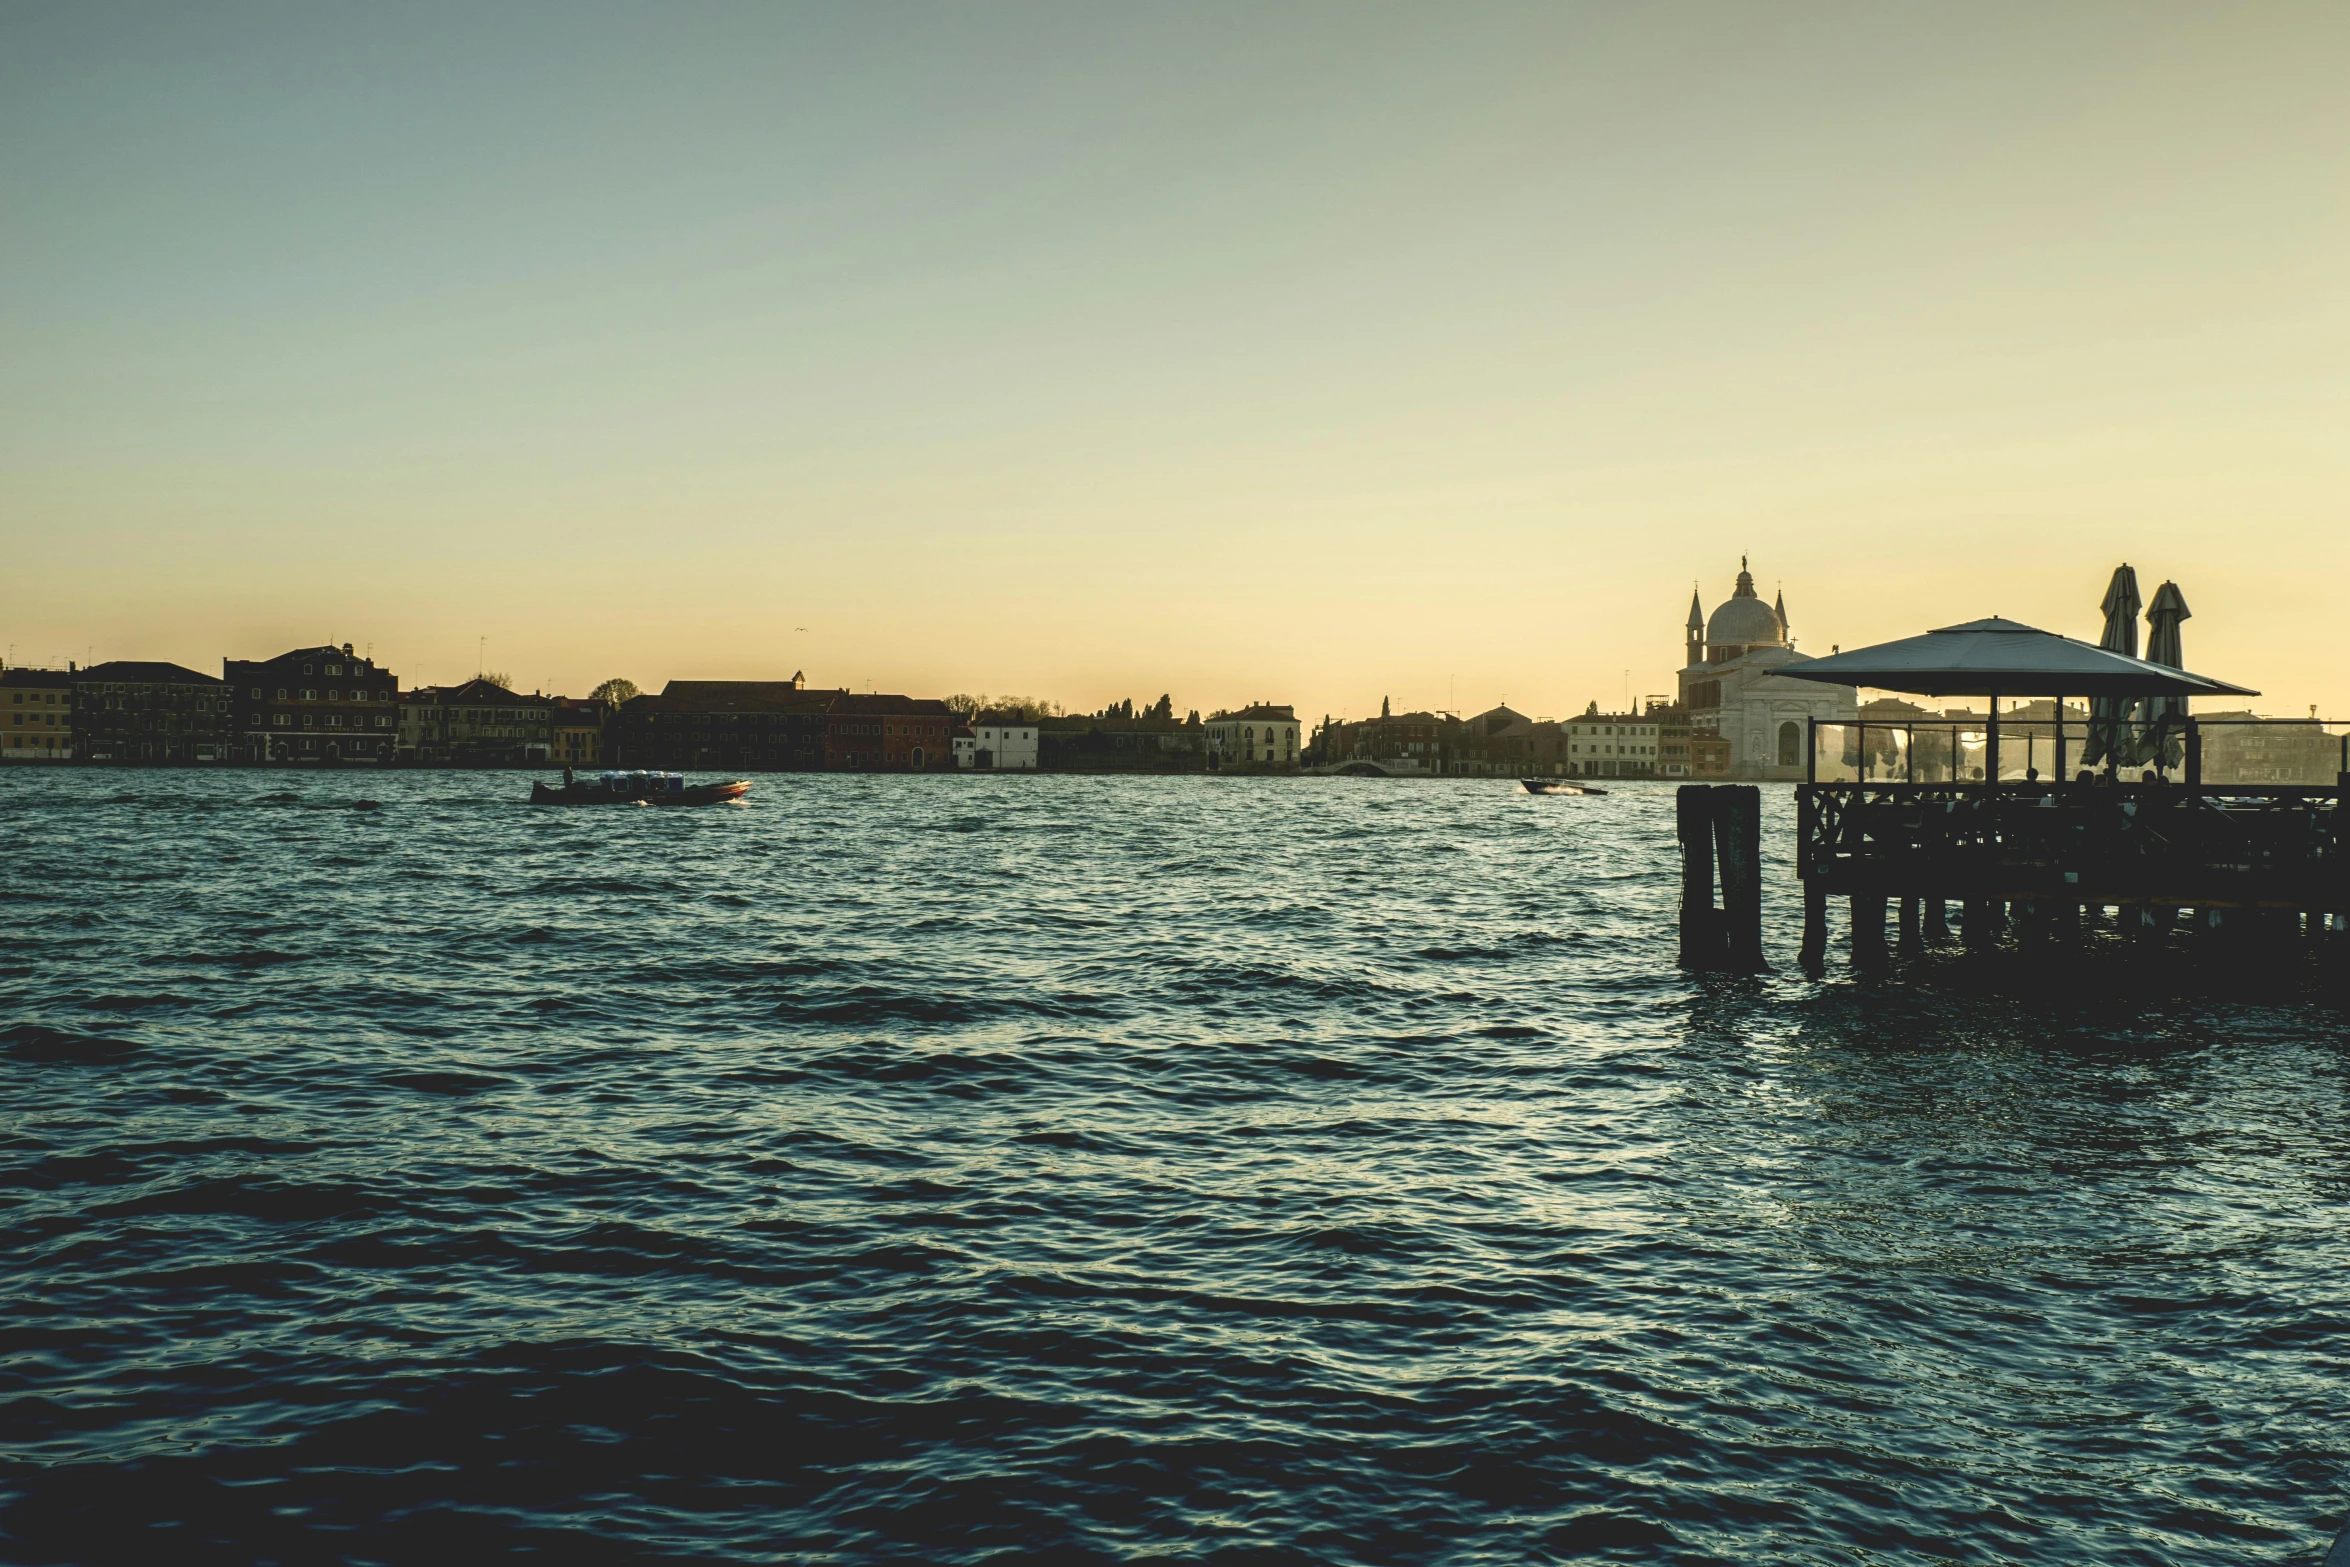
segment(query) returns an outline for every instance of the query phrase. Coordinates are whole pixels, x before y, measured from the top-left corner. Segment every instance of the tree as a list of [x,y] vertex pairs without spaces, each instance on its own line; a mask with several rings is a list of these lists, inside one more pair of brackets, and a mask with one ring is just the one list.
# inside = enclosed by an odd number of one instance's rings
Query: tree
[[1171,694],[1162,694],[1156,705],[1145,715],[1161,721],[1171,721],[1173,712]]
[[614,677],[601,683],[590,693],[590,700],[608,703],[616,707],[639,695],[641,690],[631,681],[622,677]]
[[507,672],[499,671],[486,671],[478,677],[503,689],[512,689],[511,677]]
[[1064,710],[1059,704],[1048,700],[1022,696],[955,693],[945,698],[946,705],[968,722],[982,713],[1001,713],[1030,722],[1043,717],[1060,716]]

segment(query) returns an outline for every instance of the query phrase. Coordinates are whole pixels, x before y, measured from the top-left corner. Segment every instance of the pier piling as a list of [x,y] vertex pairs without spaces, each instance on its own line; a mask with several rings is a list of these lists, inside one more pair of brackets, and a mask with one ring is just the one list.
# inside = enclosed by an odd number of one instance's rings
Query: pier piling
[[[1696,970],[1726,969],[1738,972],[1768,972],[1761,941],[1760,790],[1752,786],[1683,785],[1676,794],[1676,831],[1682,853],[1681,967]],[[1717,866],[1722,897],[1718,907],[1714,895]]]
[[1898,950],[1904,958],[1920,956],[1925,948],[1921,929],[1921,900],[1913,896],[1905,896],[1898,901]]
[[1676,830],[1682,856],[1682,885],[1679,965],[1688,970],[1715,970],[1726,966],[1728,958],[1725,922],[1714,898],[1715,829],[1712,790],[1705,785],[1683,785],[1676,795]]
[[1850,932],[1850,958],[1854,967],[1865,972],[1882,972],[1889,966],[1885,933],[1886,897],[1882,895],[1856,893],[1849,896]]
[[1716,845],[1720,864],[1724,919],[1727,930],[1727,966],[1737,973],[1761,973],[1770,970],[1762,950],[1761,917],[1760,789],[1751,785],[1724,785],[1711,788]]

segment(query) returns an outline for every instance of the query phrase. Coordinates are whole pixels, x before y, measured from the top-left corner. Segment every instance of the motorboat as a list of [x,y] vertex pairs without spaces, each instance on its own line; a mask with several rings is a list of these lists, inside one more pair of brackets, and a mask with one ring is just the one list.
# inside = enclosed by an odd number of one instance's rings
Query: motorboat
[[638,804],[656,806],[714,805],[740,799],[752,785],[745,780],[689,785],[684,774],[636,770],[606,771],[579,779],[567,767],[561,786],[533,781],[531,803],[538,805]]
[[1520,778],[1520,785],[1527,793],[1546,795],[1578,795],[1601,796],[1609,792],[1594,785],[1570,779],[1558,778]]

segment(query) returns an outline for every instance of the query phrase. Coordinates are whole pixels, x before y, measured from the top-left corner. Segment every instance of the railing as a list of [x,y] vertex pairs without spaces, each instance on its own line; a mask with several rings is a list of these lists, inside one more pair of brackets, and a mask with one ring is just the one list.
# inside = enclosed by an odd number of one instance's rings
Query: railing
[[[2327,719],[2191,718],[2144,745],[2124,728],[2121,766],[2102,756],[2095,771],[2131,781],[2158,780],[2208,789],[2334,788],[2350,769],[2350,724]],[[1818,783],[1982,784],[1992,766],[1992,723],[1986,715],[1952,719],[1810,721],[1806,780]],[[1997,718],[1996,767],[1999,783],[2078,780],[2093,725],[2089,715],[2070,709],[2063,716],[2002,714]]]
[[1798,875],[1822,890],[1961,898],[2051,899],[2076,902],[2210,902],[2350,910],[2350,855],[2345,855],[2343,792],[2338,786],[2189,788],[2173,784],[2012,784],[1993,790],[1978,784],[1860,783],[1809,784],[1798,789]]

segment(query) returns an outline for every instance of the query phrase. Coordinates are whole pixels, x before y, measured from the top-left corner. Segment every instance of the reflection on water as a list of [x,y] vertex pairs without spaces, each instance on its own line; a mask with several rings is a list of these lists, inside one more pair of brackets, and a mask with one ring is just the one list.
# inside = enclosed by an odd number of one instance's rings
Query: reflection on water
[[[1500,782],[765,778],[742,809],[530,811],[512,776],[0,772],[18,921],[5,964],[10,1397],[0,1512],[12,1560],[386,1560],[531,1547],[556,1560],[1240,1556],[1316,1561],[2310,1561],[2343,1508],[2340,1373],[2349,1141],[2341,1015],[2281,989],[2022,985],[1949,963],[1898,985],[1675,974],[1670,790],[1539,799]],[[1771,950],[1795,950],[1785,860],[1770,869]],[[1775,793],[1767,837],[1784,857],[1791,827]]]

